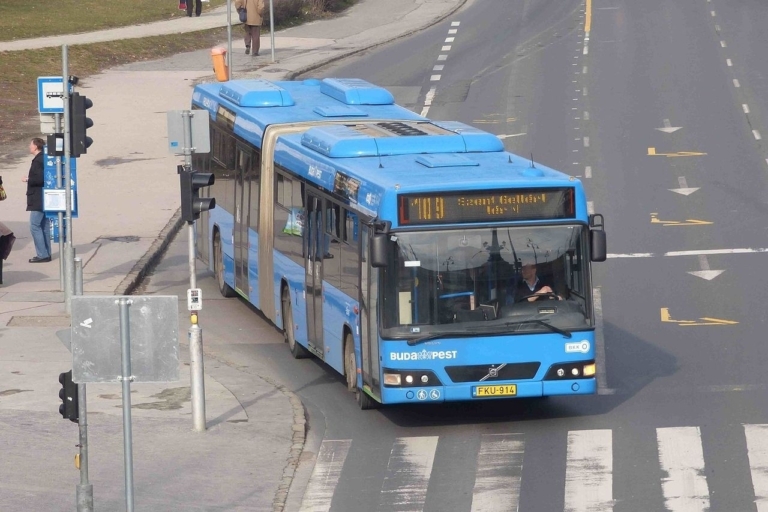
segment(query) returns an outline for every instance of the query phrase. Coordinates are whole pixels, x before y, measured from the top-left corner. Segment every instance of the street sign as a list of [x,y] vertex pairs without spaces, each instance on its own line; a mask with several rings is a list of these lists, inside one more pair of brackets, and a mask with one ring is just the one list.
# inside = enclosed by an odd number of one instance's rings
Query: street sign
[[201,289],[197,288],[193,289],[187,289],[187,305],[189,311],[198,311],[202,309],[202,298]]
[[184,154],[184,119],[183,112],[189,112],[191,120],[191,140],[192,147],[190,148],[193,153],[210,153],[209,112],[202,110],[194,111],[167,111],[167,118],[169,151],[174,154]]
[[55,118],[56,114],[39,114],[40,124],[40,133],[48,135],[56,133],[55,124]]
[[[63,164],[62,166],[61,187],[57,187],[56,166],[56,157],[48,154],[48,147],[46,146],[44,152],[44,210],[49,218],[58,218],[58,212],[65,212],[65,178]],[[77,159],[73,157],[70,158],[71,172],[71,186],[72,198],[71,203],[72,213],[72,218],[78,218],[77,167]]]
[[73,381],[80,383],[105,382],[120,382],[122,374],[121,329],[119,299],[132,300],[129,310],[130,365],[133,382],[170,382],[179,380],[178,330],[178,296],[71,296],[71,349],[73,360]]
[[[63,91],[63,79],[59,76],[51,76],[47,77],[37,77],[38,95],[38,111],[42,114],[54,114],[58,113],[62,114],[64,112]],[[70,86],[70,93],[72,90],[72,86]]]

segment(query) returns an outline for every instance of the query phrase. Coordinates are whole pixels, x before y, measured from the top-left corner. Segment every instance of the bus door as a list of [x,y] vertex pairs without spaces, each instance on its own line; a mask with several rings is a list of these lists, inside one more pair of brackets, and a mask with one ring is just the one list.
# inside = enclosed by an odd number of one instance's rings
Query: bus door
[[360,327],[361,353],[362,357],[361,368],[364,385],[368,385],[380,397],[380,363],[378,339],[378,320],[377,316],[378,304],[378,269],[370,267],[369,250],[369,239],[370,227],[361,223],[360,228],[360,249],[361,253],[360,264],[361,273],[360,288]]
[[249,150],[239,146],[237,152],[237,157],[235,173],[235,210],[233,231],[234,243],[235,277],[235,288],[241,291],[246,297],[250,297],[248,267],[248,241],[250,190],[248,173],[251,168],[251,154]]
[[324,247],[324,225],[322,199],[308,193],[306,205],[305,250],[305,279],[307,314],[308,341],[321,357],[324,353],[323,348],[323,316],[322,305],[323,299],[322,288]]

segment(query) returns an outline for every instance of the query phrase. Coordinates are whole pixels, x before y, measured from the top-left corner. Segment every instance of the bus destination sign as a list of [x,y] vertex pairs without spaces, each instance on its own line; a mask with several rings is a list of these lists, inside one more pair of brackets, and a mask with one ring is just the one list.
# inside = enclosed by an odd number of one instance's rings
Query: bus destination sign
[[551,219],[566,219],[575,218],[575,188],[526,188],[485,191],[441,192],[417,194],[403,194],[398,196],[398,217],[400,226],[429,224],[512,221]]

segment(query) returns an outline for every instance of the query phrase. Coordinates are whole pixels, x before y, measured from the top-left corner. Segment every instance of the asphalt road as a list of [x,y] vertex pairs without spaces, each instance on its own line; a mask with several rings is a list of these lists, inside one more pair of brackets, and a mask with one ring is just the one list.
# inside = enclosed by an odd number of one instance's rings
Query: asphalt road
[[240,300],[210,301],[208,350],[239,365],[258,367],[300,395],[310,413],[310,440],[289,501],[297,511],[305,490],[313,497],[331,496],[330,510],[355,512],[404,510],[444,512],[478,510],[565,511],[767,511],[768,415],[763,269],[768,259],[768,161],[761,134],[768,136],[768,62],[764,57],[768,8],[761,3],[717,0],[595,0],[586,4],[576,0],[481,0],[425,32],[316,72],[312,75],[360,77],[392,89],[400,103],[436,119],[457,119],[500,135],[508,149],[583,179],[595,211],[606,215],[610,259],[595,266],[595,284],[602,307],[603,377],[599,396],[359,411],[339,375],[315,360],[293,361],[278,332]]

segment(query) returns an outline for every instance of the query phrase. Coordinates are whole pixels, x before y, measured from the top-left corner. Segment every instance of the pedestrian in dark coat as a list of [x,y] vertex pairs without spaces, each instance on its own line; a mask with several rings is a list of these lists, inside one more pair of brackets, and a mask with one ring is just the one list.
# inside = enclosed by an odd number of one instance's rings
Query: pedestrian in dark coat
[[27,206],[26,210],[30,212],[30,231],[33,239],[36,252],[36,256],[30,259],[30,263],[51,262],[50,239],[49,222],[43,211],[44,168],[43,153],[45,142],[39,138],[35,138],[30,141],[29,150],[34,156],[28,176],[21,180],[27,183]]
[[244,40],[246,49],[245,52],[247,54],[251,53],[253,57],[258,56],[260,47],[260,29],[263,22],[263,13],[265,9],[265,4],[264,0],[235,0],[235,8],[239,9],[245,6],[247,14],[247,21],[243,24],[245,33]]
[[199,17],[201,15],[202,5],[202,0],[186,0],[186,8],[187,16],[190,17],[192,16],[193,8],[193,3],[195,3],[195,16]]

